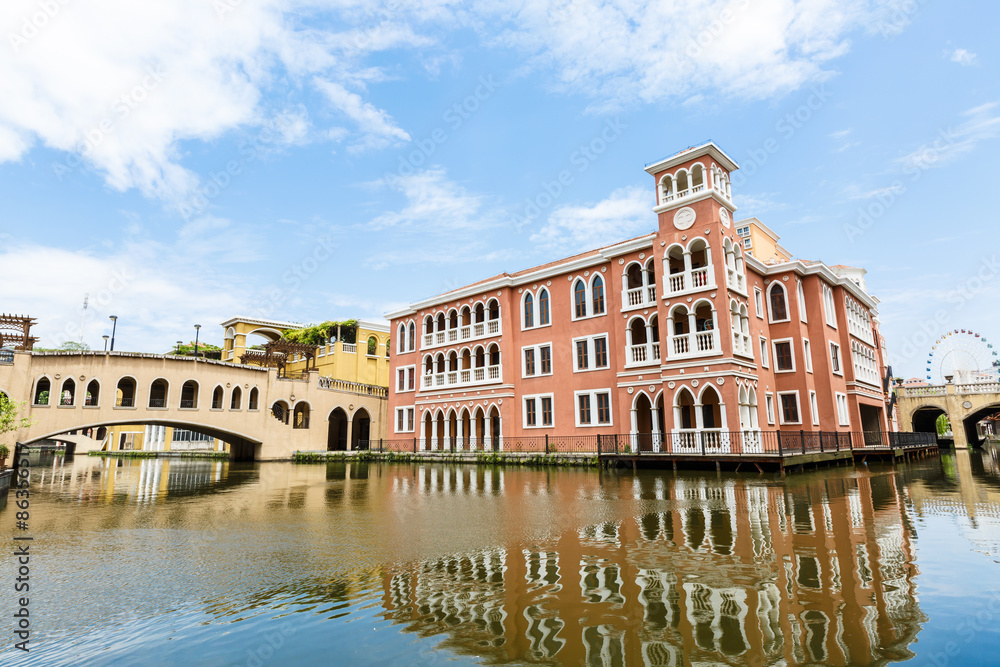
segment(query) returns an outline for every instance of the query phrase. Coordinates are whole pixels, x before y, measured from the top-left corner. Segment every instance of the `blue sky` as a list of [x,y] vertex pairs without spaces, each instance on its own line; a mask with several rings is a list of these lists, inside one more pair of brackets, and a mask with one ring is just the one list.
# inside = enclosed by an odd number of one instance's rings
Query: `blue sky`
[[[739,218],[758,216],[797,257],[867,267],[897,373],[920,376],[931,340],[950,328],[970,328],[1000,341],[995,215],[991,202],[1000,119],[997,39],[991,34],[1000,10],[991,2],[788,0],[661,3],[592,0],[452,3],[442,0],[379,3],[312,0],[175,0],[164,2],[7,0],[0,16],[0,259],[6,286],[1,310],[35,315],[43,345],[79,339],[84,293],[91,295],[83,341],[100,349],[110,314],[119,315],[118,350],[165,351],[201,322],[205,339],[221,343],[220,322],[235,314],[307,322],[353,317],[377,318],[394,308],[503,271],[513,271],[655,229],[652,180],[642,166],[689,146],[713,139],[743,167],[733,180]],[[569,185],[553,186],[564,169],[573,177]]]

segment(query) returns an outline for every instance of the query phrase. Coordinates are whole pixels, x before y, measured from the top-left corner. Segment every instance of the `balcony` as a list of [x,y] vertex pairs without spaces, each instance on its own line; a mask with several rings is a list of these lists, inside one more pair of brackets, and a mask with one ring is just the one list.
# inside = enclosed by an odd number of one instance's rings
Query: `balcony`
[[421,391],[428,391],[449,388],[457,388],[497,383],[502,381],[502,364],[483,367],[423,375],[421,382]]
[[733,331],[733,350],[734,354],[753,359],[753,349],[751,345],[751,340],[749,335]]
[[693,334],[678,334],[671,337],[669,342],[670,358],[704,356],[721,353],[721,350],[716,330],[703,332],[697,332]]
[[716,288],[712,266],[706,266],[665,276],[665,298],[679,295],[714,289]]
[[746,283],[746,279],[744,274],[734,268],[727,267],[727,286],[731,289],[745,295],[747,294]]
[[423,336],[421,349],[426,349],[454,343],[465,342],[501,335],[502,329],[501,319],[494,319],[425,334]]
[[623,290],[622,298],[623,310],[627,310],[637,308],[654,307],[656,304],[656,290],[655,285],[646,285],[635,288]]
[[627,356],[627,366],[646,364],[649,363],[658,363],[660,360],[660,342],[642,343],[630,346]]

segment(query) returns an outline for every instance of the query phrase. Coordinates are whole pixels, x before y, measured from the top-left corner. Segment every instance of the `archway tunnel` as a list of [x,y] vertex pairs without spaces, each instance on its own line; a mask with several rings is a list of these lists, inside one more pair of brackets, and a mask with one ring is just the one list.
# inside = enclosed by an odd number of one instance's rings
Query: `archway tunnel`
[[980,432],[979,424],[988,418],[1000,413],[1000,404],[991,404],[975,411],[963,419],[962,427],[964,428],[968,444],[973,447],[982,447],[985,443],[985,438]]

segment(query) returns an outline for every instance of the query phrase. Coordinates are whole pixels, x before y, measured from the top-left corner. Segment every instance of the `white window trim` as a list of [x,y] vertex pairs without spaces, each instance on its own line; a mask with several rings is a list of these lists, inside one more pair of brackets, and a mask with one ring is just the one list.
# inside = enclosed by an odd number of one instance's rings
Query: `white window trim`
[[775,409],[774,394],[770,392],[765,392],[765,403],[767,423],[770,425],[775,425]]
[[762,358],[761,363],[762,368],[769,368],[769,358],[768,339],[763,336],[759,336],[759,345],[761,353]]
[[[765,293],[768,318],[768,323],[783,323],[791,321],[790,304],[787,290],[781,281],[775,280],[768,286]],[[776,320],[773,315],[770,293],[774,286],[780,287],[784,295],[786,314],[786,318],[780,320]]]
[[[574,392],[574,403],[573,405],[575,425],[579,428],[613,427],[614,423],[614,412],[612,402],[613,396],[610,388],[598,388],[600,389],[578,391]],[[607,423],[599,423],[598,417],[597,394],[608,393],[609,401],[609,413],[610,421]],[[580,423],[579,396],[588,394],[590,398],[591,423]]]
[[803,323],[808,323],[808,319],[805,302],[804,288],[801,280],[797,280],[797,299],[800,317],[800,321]]
[[[417,380],[416,367],[415,363],[410,365],[402,366],[397,366],[396,385],[397,383],[396,392],[397,394],[402,393],[416,392]],[[407,375],[408,375],[407,370],[413,370],[414,376],[414,389],[405,388]],[[404,389],[399,389],[398,385],[399,375],[399,371],[403,371],[404,377]]]
[[754,300],[756,316],[763,320],[765,316],[762,290],[758,287],[754,287]]
[[812,357],[811,343],[809,339],[803,337],[803,353],[805,369],[807,373],[814,373],[814,367]]
[[[573,362],[573,373],[581,373],[597,371],[605,371],[611,369],[611,358],[612,352],[610,348],[610,337],[607,332],[603,332],[587,336],[583,336],[571,339],[571,351]],[[607,365],[600,367],[590,367],[583,369],[577,368],[577,341],[587,341],[588,358],[588,362],[592,364],[596,358],[594,340],[601,337],[605,338]]]
[[[841,346],[833,341],[829,341],[829,348],[831,368],[831,372],[835,375],[843,377],[844,375],[844,359]],[[836,358],[839,366],[839,370],[834,370],[834,346],[837,350]]]
[[[589,280],[582,276],[579,276],[570,283],[570,307],[571,321],[581,321],[594,318],[607,316],[610,310],[609,303],[609,281],[599,270],[595,270]],[[593,314],[593,283],[598,276],[602,280],[604,292],[604,312],[597,314]],[[583,280],[585,287],[585,304],[586,316],[576,317],[575,287],[578,280]],[[550,293],[550,313],[551,311],[551,291]]]
[[849,404],[845,393],[835,392],[835,402],[837,407],[838,417],[838,422],[839,426],[848,427],[850,426]]
[[[393,423],[395,433],[411,433],[415,432],[417,422],[414,413],[413,424],[414,428],[408,430],[405,426],[409,423],[408,412],[412,413],[415,409],[414,407],[406,406],[396,407],[395,414],[395,419]],[[403,429],[399,429],[399,417],[401,413],[403,417]]]
[[[554,393],[524,395],[521,402],[522,414],[522,425],[524,429],[553,429],[555,420]],[[542,414],[543,416],[541,401],[544,398],[549,398],[552,402],[552,424],[546,425],[542,424]],[[536,408],[536,425],[532,426],[527,424],[527,411],[526,402],[529,400],[536,401],[535,410]]]
[[838,329],[838,324],[836,312],[836,302],[832,286],[823,281],[823,294],[824,316],[826,325],[834,329]]
[[[802,425],[802,407],[798,390],[791,391],[777,392],[777,399],[776,406],[778,413],[779,423],[782,425]],[[789,421],[785,421],[783,406],[781,401],[781,397],[786,395],[794,395],[796,402],[796,409],[798,414],[799,420],[794,422]]]
[[[552,367],[548,373],[541,373],[541,356],[540,349],[546,346],[550,348],[550,356],[551,366],[554,367],[554,361],[552,353],[552,342],[544,342],[532,345],[522,347],[520,355],[521,375],[522,379],[530,378],[551,376],[554,372]],[[526,374],[525,350],[532,349],[535,351],[535,361],[536,373],[531,375]]]
[[[785,338],[772,340],[771,345],[772,358],[775,360],[774,374],[784,373],[794,373],[797,371],[796,356],[793,338]],[[792,363],[792,369],[783,369],[778,368],[778,356],[776,352],[776,346],[780,343],[785,343],[785,342],[789,343]]]
[[810,408],[812,423],[815,427],[820,425],[820,417],[818,409],[817,395],[816,391],[809,390]]
[[[519,316],[521,331],[532,331],[544,328],[551,327],[553,319],[552,314],[553,310],[552,305],[552,290],[544,286],[535,291],[527,290],[522,294],[520,302],[520,312]],[[544,290],[548,291],[549,299],[549,322],[546,324],[540,324],[540,293]],[[524,317],[524,301],[530,293],[533,299],[532,308],[532,314],[535,325],[528,327],[525,326]]]

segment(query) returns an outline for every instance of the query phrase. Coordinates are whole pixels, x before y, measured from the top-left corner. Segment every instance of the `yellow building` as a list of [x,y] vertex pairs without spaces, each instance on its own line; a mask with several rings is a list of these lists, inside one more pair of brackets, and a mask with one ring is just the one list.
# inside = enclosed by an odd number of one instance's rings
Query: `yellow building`
[[101,451],[130,451],[187,452],[228,451],[228,445],[221,440],[198,432],[166,426],[139,424],[126,424],[97,429],[91,436],[102,442]]
[[765,264],[773,264],[790,261],[793,256],[779,244],[780,237],[776,233],[754,217],[752,217],[735,223],[737,233],[743,240],[744,251]]
[[[389,383],[389,328],[387,324],[360,320],[333,327],[316,348],[315,368],[319,376],[340,381],[387,387]],[[242,356],[247,350],[279,339],[288,333],[304,329],[301,324],[241,317],[236,317],[221,323],[225,330],[222,360],[239,364]],[[297,354],[287,363],[286,372],[292,374],[306,371],[307,359]]]

